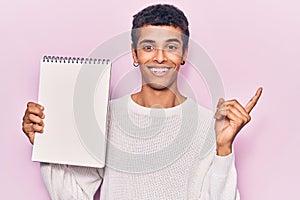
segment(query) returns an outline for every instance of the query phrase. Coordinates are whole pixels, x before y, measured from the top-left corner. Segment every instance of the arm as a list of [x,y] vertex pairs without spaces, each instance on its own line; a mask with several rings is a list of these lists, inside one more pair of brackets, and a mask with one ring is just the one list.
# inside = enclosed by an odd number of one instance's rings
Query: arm
[[237,187],[237,176],[235,167],[234,162],[234,154],[232,153],[226,156],[222,156],[214,155],[213,161],[205,177],[202,188],[200,200],[240,200],[239,193]]
[[237,189],[237,175],[234,162],[234,155],[232,149],[233,143],[236,136],[242,128],[244,126],[249,122],[251,118],[249,114],[256,104],[262,93],[262,88],[259,88],[256,93],[254,97],[243,107],[238,101],[234,100],[225,101],[224,99],[220,99],[217,106],[217,110],[215,114],[216,152],[213,159],[212,163],[206,175],[204,180],[200,200],[239,200],[240,198],[239,193]]
[[102,169],[93,168],[87,167],[69,166],[57,164],[41,163],[41,171],[44,183],[52,200],[93,200],[93,196],[100,185],[102,181]]
[[[52,200],[88,200],[92,200],[94,195],[102,180],[101,176],[103,172],[102,169],[83,167],[70,166],[55,164],[41,163],[41,173],[46,187]],[[26,110],[23,118],[22,129],[23,131],[29,139],[32,144],[34,143],[34,137],[36,133],[43,133],[44,124],[43,120],[45,116],[43,112],[44,111],[44,107],[38,104],[32,102],[28,102]]]

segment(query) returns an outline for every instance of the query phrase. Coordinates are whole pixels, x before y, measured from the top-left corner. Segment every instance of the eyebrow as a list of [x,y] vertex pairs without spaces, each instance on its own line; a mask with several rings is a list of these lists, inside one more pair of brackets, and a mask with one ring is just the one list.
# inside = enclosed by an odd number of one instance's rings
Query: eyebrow
[[168,39],[167,42],[176,42],[180,44],[181,44],[181,41],[175,38],[171,38],[173,39]]
[[[150,39],[145,39],[141,41],[140,40],[139,44],[148,43],[155,43],[155,41]],[[173,38],[169,39],[165,42],[176,42],[180,44],[181,44],[181,41],[176,38]]]
[[147,39],[145,39],[141,41],[140,40],[139,44],[148,43],[155,43],[155,41],[153,40]]

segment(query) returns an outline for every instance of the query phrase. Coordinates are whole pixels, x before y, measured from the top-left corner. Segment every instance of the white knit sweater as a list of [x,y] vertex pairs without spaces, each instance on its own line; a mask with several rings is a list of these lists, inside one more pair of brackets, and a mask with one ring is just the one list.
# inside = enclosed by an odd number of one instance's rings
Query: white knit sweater
[[137,104],[128,95],[110,102],[110,115],[106,167],[102,169],[84,167],[68,166],[56,164],[41,163],[41,170],[44,181],[52,200],[92,200],[96,190],[101,185],[100,200],[168,200],[181,200],[185,199],[192,200],[240,200],[237,188],[237,179],[233,154],[223,157],[217,156],[215,149],[215,135],[213,129],[213,118],[212,112],[198,105],[189,98],[179,106],[166,109],[143,107]]

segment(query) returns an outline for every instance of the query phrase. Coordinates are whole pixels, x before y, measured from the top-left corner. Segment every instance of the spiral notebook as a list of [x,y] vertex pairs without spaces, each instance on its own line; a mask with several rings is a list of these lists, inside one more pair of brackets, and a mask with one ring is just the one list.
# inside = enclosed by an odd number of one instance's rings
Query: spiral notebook
[[40,68],[40,77],[38,102],[45,107],[44,113],[45,117],[44,121],[45,125],[43,134],[36,134],[33,148],[32,161],[63,164],[102,168],[105,164],[106,144],[107,122],[108,109],[111,66],[111,62],[106,59],[80,58],[45,56],[41,59]]

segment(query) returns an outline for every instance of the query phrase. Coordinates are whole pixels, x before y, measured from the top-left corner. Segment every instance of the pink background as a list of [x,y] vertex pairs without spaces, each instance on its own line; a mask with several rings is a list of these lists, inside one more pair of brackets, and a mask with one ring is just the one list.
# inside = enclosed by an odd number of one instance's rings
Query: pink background
[[[187,1],[163,1],[176,5],[186,13],[189,19],[192,39],[203,46],[215,63],[224,83],[226,98],[230,99],[237,98],[243,105],[249,100],[259,86],[264,86],[264,92],[261,99],[252,114],[252,122],[246,126],[237,138],[235,144],[237,169],[239,176],[239,189],[243,200],[266,200],[299,199],[299,169],[300,135],[296,132],[299,115],[299,67],[300,25],[299,2],[295,0],[280,1],[276,0],[260,0],[246,1],[231,0]],[[122,1],[110,0],[103,3],[95,0],[91,1],[51,0],[40,1],[36,0],[20,1],[0,1],[0,21],[1,27],[0,48],[1,62],[0,75],[1,113],[0,117],[1,129],[0,151],[1,155],[0,173],[1,199],[49,199],[41,179],[38,164],[31,162],[31,145],[22,132],[21,127],[22,118],[27,101],[37,101],[39,69],[39,59],[44,55],[87,56],[98,45],[115,35],[130,30],[132,15],[142,8],[156,2],[143,0]],[[124,68],[133,66],[127,64]]]

